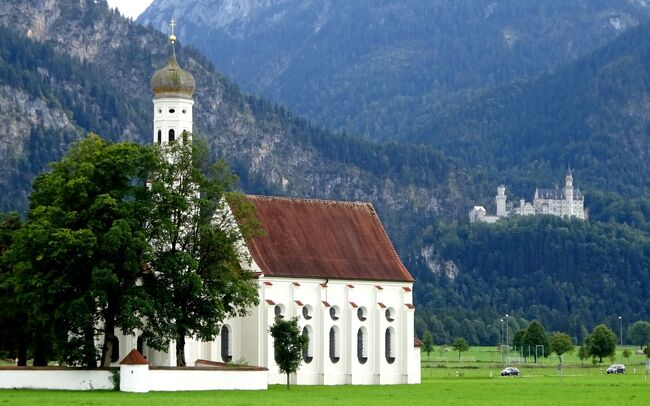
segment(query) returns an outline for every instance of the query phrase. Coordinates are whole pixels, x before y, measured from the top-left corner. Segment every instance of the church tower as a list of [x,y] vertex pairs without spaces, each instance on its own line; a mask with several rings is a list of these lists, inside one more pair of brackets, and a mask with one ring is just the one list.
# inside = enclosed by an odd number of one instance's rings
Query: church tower
[[507,197],[505,194],[506,189],[504,185],[500,185],[497,189],[496,204],[496,215],[499,217],[503,217],[507,216],[506,205],[506,201]]
[[172,18],[170,39],[172,51],[172,55],[166,66],[153,74],[151,81],[151,86],[153,93],[154,115],[153,142],[159,144],[171,143],[179,139],[184,131],[192,133],[192,125],[193,117],[192,108],[194,103],[192,98],[196,87],[194,79],[191,74],[180,67],[176,59],[175,48],[176,37],[174,33],[175,22]]
[[566,175],[565,180],[565,195],[567,211],[561,214],[567,216],[573,216],[573,204],[574,196],[573,179],[571,169],[569,168]]

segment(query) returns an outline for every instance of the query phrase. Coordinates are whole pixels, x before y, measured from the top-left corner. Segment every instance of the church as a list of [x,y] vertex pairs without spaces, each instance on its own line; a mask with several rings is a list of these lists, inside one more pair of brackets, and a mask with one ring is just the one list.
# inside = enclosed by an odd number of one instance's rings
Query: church
[[[303,335],[309,336],[309,346],[303,353],[303,362],[298,371],[291,379],[295,384],[318,385],[357,384],[408,384],[420,382],[420,351],[414,337],[413,279],[399,258],[371,203],[316,200],[250,195],[245,198],[254,205],[265,235],[243,243],[243,250],[252,263],[241,265],[251,272],[258,284],[259,304],[250,310],[247,316],[225,320],[219,336],[213,342],[201,342],[188,337],[185,349],[187,365],[206,365],[232,362],[268,368],[268,384],[284,383],[286,379],[274,362],[273,344],[269,329],[276,317],[297,318]],[[192,133],[193,96],[196,86],[193,76],[179,66],[174,53],[165,67],[155,72],[151,80],[154,113],[152,142],[159,144],[175,142],[183,132]],[[151,349],[137,336],[118,334],[118,357],[122,358],[133,349],[138,349],[153,366],[176,366],[174,343],[170,343],[170,351],[162,352]],[[176,38],[171,32],[172,49]]]

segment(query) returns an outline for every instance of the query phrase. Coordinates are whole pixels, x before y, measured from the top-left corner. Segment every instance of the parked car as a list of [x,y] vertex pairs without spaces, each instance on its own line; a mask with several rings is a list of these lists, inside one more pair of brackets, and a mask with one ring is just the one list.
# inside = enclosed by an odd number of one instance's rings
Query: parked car
[[520,375],[520,371],[517,368],[513,367],[508,367],[501,371],[501,376],[518,376]]
[[625,372],[625,366],[622,364],[612,364],[607,370],[607,374],[624,374]]

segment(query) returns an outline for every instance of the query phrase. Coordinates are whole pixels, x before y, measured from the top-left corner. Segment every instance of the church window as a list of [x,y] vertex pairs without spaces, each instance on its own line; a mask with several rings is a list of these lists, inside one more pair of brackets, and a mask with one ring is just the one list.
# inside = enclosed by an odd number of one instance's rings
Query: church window
[[338,327],[334,326],[335,327],[330,328],[329,335],[329,356],[332,363],[337,363],[340,358],[340,339],[339,334]]
[[116,362],[118,361],[120,357],[120,353],[119,349],[120,345],[118,337],[114,336],[113,335],[112,341],[112,345],[111,362]]
[[159,129],[157,133],[157,143],[160,144],[162,143],[162,131]]
[[365,364],[368,359],[368,352],[367,348],[368,344],[368,336],[367,331],[365,327],[360,327],[357,333],[357,357],[360,364]]
[[339,308],[336,306],[331,306],[329,310],[330,316],[333,321],[339,320],[340,316]]
[[223,325],[221,331],[220,337],[221,341],[221,357],[224,362],[230,362],[232,359],[232,355],[231,330],[229,325]]
[[367,309],[364,307],[359,307],[357,310],[357,315],[359,320],[362,321],[362,322],[367,320]]
[[161,114],[162,113],[162,109],[158,109],[158,114]]
[[395,309],[391,307],[385,310],[385,316],[388,322],[393,322],[395,319]]
[[182,111],[183,114],[186,114],[187,112],[186,108],[185,110],[184,108]]
[[174,114],[175,113],[175,109],[171,108],[173,109],[169,109],[169,112],[170,114]]
[[385,332],[385,353],[386,361],[391,365],[395,360],[395,331],[392,327],[388,327]]
[[285,315],[285,310],[283,305],[279,304],[276,304],[274,308],[274,314],[276,318],[278,318],[283,319]]
[[303,347],[302,355],[305,363],[309,364],[313,359],[314,348],[313,337],[313,332],[311,326],[305,326],[302,331],[303,336],[307,337],[308,341],[307,346]]
[[303,318],[306,320],[311,320],[313,316],[313,310],[311,306],[309,305],[305,305],[304,307],[303,305],[302,312]]
[[168,141],[170,144],[174,142],[175,140],[175,131],[172,129],[170,129],[169,132],[169,139]]

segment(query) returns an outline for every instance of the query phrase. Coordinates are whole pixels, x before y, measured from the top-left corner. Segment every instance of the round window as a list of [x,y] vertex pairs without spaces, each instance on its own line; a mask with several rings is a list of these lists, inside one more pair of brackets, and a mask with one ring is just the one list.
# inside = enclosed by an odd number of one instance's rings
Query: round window
[[395,311],[393,307],[386,309],[385,314],[387,321],[392,322],[395,320]]
[[169,113],[172,114],[176,113],[175,112],[175,109],[169,109]]
[[335,321],[339,319],[340,316],[338,307],[336,306],[332,306],[329,311],[331,319]]
[[284,308],[282,305],[278,304],[279,305],[275,305],[274,310],[275,317],[283,319],[284,317]]
[[304,305],[302,309],[302,314],[304,319],[308,320],[312,319],[313,315],[312,309],[311,306],[307,305]]
[[359,320],[362,321],[366,321],[367,319],[367,309],[364,307],[359,307],[357,310],[357,315]]

